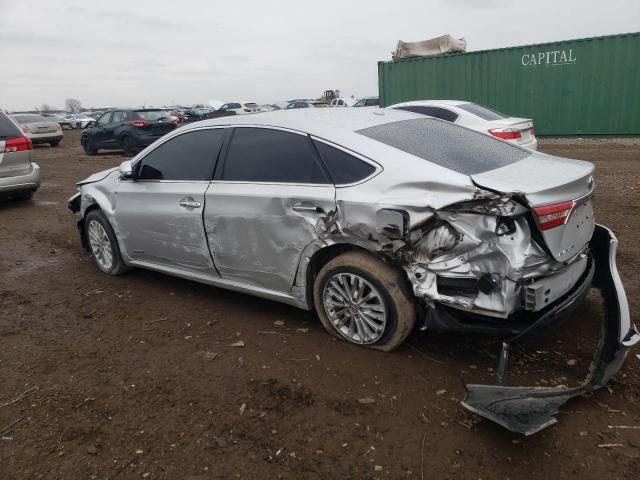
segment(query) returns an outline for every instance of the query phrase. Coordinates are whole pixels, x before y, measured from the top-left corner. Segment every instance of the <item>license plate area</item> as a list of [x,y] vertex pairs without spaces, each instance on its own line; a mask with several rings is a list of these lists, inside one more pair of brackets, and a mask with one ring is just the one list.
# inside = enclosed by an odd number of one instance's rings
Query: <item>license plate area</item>
[[561,272],[538,280],[536,282],[526,285],[524,292],[524,310],[538,311],[548,306],[571,290],[576,284],[585,271],[587,266],[587,255],[582,253],[577,260]]

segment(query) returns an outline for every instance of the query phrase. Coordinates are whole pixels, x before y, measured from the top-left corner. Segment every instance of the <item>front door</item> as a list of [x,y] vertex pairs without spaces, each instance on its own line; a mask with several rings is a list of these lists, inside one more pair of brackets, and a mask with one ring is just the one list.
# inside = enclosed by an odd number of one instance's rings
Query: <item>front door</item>
[[326,219],[336,209],[335,188],[323,170],[307,135],[279,129],[251,127],[235,127],[226,157],[216,171],[215,180],[206,193],[205,226],[216,267],[223,278],[259,287],[287,293],[292,288],[302,252],[324,232]]
[[105,144],[106,136],[106,126],[110,123],[113,112],[112,111],[108,111],[98,118],[95,125],[91,129],[90,133],[92,142],[95,148],[104,148]]
[[223,142],[225,128],[205,128],[174,136],[153,149],[134,165],[134,180],[121,180],[116,196],[115,219],[125,255],[132,260],[176,269],[217,276],[209,250],[203,224],[203,212],[205,208],[206,197],[216,160]]

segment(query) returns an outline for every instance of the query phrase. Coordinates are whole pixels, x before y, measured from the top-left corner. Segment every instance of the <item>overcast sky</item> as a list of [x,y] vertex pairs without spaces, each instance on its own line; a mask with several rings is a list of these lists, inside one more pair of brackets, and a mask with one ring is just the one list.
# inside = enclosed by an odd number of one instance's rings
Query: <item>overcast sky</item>
[[79,98],[85,107],[126,106],[202,103],[210,99],[268,102],[298,97],[319,97],[325,89],[340,89],[345,96],[377,95],[377,60],[388,60],[397,40],[418,41],[448,33],[456,37],[466,37],[468,51],[619,33],[640,31],[640,0],[370,0],[354,1],[248,0],[218,1],[194,0],[74,1],[0,0],[0,109],[30,109],[45,103],[63,109],[65,97]]

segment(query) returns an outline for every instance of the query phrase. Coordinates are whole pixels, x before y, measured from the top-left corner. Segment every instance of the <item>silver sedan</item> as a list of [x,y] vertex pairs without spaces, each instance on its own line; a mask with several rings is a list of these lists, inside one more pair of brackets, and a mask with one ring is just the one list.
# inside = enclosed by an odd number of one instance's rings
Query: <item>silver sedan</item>
[[341,109],[303,109],[204,121],[176,130],[117,168],[98,173],[79,183],[80,192],[68,201],[72,211],[79,212],[82,241],[104,273],[118,275],[133,267],[142,267],[315,310],[326,331],[345,341],[386,351],[399,347],[417,324],[422,328],[517,334],[551,322],[579,303],[594,282],[611,292],[609,296],[618,313],[610,318],[619,333],[612,341],[618,352],[637,340],[615,266],[615,238],[607,228],[593,224],[593,164],[560,158],[534,152],[441,120],[397,110]]

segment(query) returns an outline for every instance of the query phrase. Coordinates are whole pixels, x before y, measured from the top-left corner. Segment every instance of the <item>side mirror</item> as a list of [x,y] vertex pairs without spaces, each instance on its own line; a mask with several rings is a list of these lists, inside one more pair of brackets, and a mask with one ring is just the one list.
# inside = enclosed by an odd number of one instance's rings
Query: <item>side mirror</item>
[[126,160],[121,163],[119,167],[120,177],[122,179],[132,179],[133,177],[133,168],[132,163],[130,160]]

